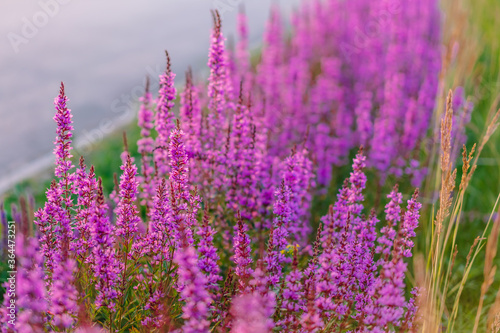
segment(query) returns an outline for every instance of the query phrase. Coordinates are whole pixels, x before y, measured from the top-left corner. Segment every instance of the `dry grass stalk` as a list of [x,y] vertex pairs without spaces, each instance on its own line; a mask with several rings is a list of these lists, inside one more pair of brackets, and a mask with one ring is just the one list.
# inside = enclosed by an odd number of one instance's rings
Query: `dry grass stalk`
[[477,236],[474,241],[466,258],[466,263],[465,267],[467,268],[469,265],[469,263],[475,248],[480,240],[481,240],[481,237],[479,236]]
[[442,173],[441,176],[440,205],[436,218],[435,225],[436,223],[436,233],[440,235],[442,228],[444,219],[449,215],[449,209],[452,203],[453,198],[452,198],[451,194],[455,186],[456,170],[452,171],[451,152],[451,137],[453,113],[452,104],[452,91],[450,90],[448,94],[446,112],[445,116],[441,121],[441,162],[440,164]]
[[465,191],[470,180],[477,166],[475,164],[472,168],[469,173],[470,163],[473,157],[474,151],[475,153],[476,144],[474,144],[469,154],[467,154],[467,150],[465,145],[463,145],[462,160],[463,160],[462,175],[461,181],[459,189],[463,191]]
[[498,109],[491,121],[482,140],[478,150],[478,155],[481,153],[485,145],[496,130],[498,128],[499,124],[500,113],[500,109]]
[[[482,299],[487,290],[491,285],[492,281],[487,280],[487,277],[490,276],[491,272],[494,272],[496,268],[493,264],[493,261],[496,256],[498,245],[498,237],[500,233],[500,208],[497,216],[488,239],[486,247],[484,274],[485,280],[481,288],[481,297]],[[492,326],[494,322],[496,317],[500,312],[500,289],[497,293],[496,298],[494,303],[491,307],[488,313],[487,322],[487,327],[493,331]],[[489,281],[489,284],[483,294],[483,288]],[[476,322],[478,319],[476,315]]]

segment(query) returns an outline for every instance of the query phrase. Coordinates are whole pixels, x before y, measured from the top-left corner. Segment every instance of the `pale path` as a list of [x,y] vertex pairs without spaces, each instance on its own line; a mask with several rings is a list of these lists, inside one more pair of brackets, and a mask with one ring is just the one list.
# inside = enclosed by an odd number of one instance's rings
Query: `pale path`
[[[225,3],[224,28],[226,36],[234,33],[239,3],[244,3],[249,20],[251,46],[259,45],[272,0],[152,0],[144,1],[52,0],[30,1],[2,0],[0,5],[0,194],[13,182],[29,175],[51,163],[50,153],[55,134],[53,99],[57,95],[60,81],[64,81],[75,123],[76,139],[80,144],[77,152],[84,153],[88,142],[97,141],[104,135],[132,117],[133,103],[142,90],[143,78],[146,74],[156,77],[165,68],[164,49],[168,50],[171,55],[174,70],[177,74],[176,84],[183,83],[185,71],[190,64],[198,74],[206,69],[211,21],[210,9]],[[288,14],[299,0],[281,0],[281,9]]]

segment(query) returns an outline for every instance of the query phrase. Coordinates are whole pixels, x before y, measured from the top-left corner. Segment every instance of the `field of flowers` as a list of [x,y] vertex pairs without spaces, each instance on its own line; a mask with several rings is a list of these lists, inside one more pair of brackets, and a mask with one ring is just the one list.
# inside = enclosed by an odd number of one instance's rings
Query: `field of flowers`
[[[500,298],[497,250],[500,230],[499,199],[499,160],[497,141],[500,52],[496,35],[500,5],[488,0],[478,2],[422,0],[417,1],[315,0],[303,2],[290,18],[283,18],[278,7],[272,8],[259,57],[250,57],[246,16],[240,12],[235,47],[227,47],[218,11],[214,11],[208,58],[209,80],[201,80],[187,70],[182,91],[177,91],[168,53],[158,92],[151,92],[147,83],[138,114],[138,129],[130,129],[120,138],[111,137],[103,149],[88,156],[72,156],[72,114],[63,82],[54,103],[57,128],[54,153],[56,157],[54,176],[42,197],[14,194],[0,207],[4,287],[0,326],[2,332],[471,332],[500,332]],[[11,289],[10,271],[15,271],[15,294]],[[9,232],[16,229],[15,243]]]

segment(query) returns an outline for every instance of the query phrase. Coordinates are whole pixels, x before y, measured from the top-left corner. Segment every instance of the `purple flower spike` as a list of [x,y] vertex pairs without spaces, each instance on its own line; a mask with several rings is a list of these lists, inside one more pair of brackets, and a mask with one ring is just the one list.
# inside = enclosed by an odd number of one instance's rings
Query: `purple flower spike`
[[274,213],[274,219],[268,246],[268,251],[266,259],[267,269],[268,274],[267,277],[269,286],[274,287],[279,284],[282,274],[283,264],[285,260],[285,255],[284,253],[288,244],[288,233],[287,226],[290,222],[290,218],[292,213],[290,201],[291,197],[290,189],[283,180],[280,188],[276,190],[275,194]]
[[307,222],[310,217],[310,209],[312,200],[311,189],[315,186],[313,170],[313,164],[309,158],[307,149],[302,149],[298,151],[294,150],[291,156],[285,160],[283,168],[283,177],[290,190],[290,200],[289,198],[290,214],[288,220],[285,224],[290,234],[292,239],[302,246],[305,246],[309,234],[312,230]]
[[[225,39],[222,32],[221,20],[218,12],[214,12],[214,26],[212,31],[208,65],[210,69],[210,74],[208,88],[208,96],[210,99],[209,108],[212,112],[209,121],[210,125],[215,126],[210,130],[218,130],[222,129],[223,121],[222,123],[226,110],[226,97],[229,92],[228,90],[229,86],[228,83],[230,82],[228,76],[224,43]],[[213,132],[213,134],[217,134],[217,132]]]
[[250,242],[250,239],[246,232],[247,232],[248,228],[243,222],[240,214],[238,213],[237,219],[236,234],[234,241],[234,248],[235,254],[233,260],[236,265],[235,273],[238,277],[238,290],[242,293],[246,293],[250,290],[249,287],[249,281],[253,272],[251,266],[252,262]]
[[241,83],[240,88],[240,95],[233,121],[232,130],[230,134],[230,139],[227,163],[228,165],[228,172],[227,176],[230,184],[227,194],[226,193],[228,205],[233,211],[240,211],[241,215],[246,219],[250,219],[256,214],[255,207],[260,194],[258,190],[258,178],[254,175],[259,161],[256,153],[255,140],[255,128],[252,122],[252,116],[248,107],[243,104],[243,92]]
[[193,245],[193,227],[196,223],[196,217],[200,204],[198,194],[190,194],[188,186],[188,178],[189,172],[188,163],[188,159],[184,144],[184,134],[180,127],[179,121],[176,126],[172,131],[170,137],[169,153],[170,163],[170,175],[169,179],[170,183],[170,212],[173,224],[178,231],[178,233],[175,237],[176,240],[182,243],[182,246],[189,245]]
[[403,257],[412,257],[411,251],[414,246],[414,242],[410,239],[416,237],[415,230],[418,226],[418,222],[420,217],[419,211],[422,206],[422,204],[417,201],[419,193],[418,189],[417,189],[410,200],[408,200],[407,211],[405,212],[400,232],[401,244],[401,248],[396,250],[402,251]]
[[[185,143],[187,155],[191,159],[201,154],[201,145],[200,138],[201,140],[202,112],[198,88],[196,86],[193,81],[192,71],[190,69],[186,74],[186,82],[184,90],[181,94],[180,117],[182,130],[186,134],[185,138],[186,144]],[[193,173],[195,170],[191,170]]]
[[75,188],[78,194],[75,226],[76,232],[72,241],[71,250],[80,256],[86,254],[91,244],[91,225],[90,221],[94,212],[93,207],[97,192],[97,183],[95,177],[94,167],[92,166],[87,174],[83,156],[80,159],[80,166],[76,172]]
[[382,253],[385,257],[386,261],[392,249],[393,244],[396,236],[396,232],[394,228],[399,224],[401,216],[401,209],[400,205],[402,202],[402,194],[398,192],[398,186],[396,185],[391,193],[387,197],[392,200],[388,203],[385,208],[386,218],[386,224],[381,230],[382,235],[378,239],[379,244],[376,249],[376,253]]
[[314,280],[309,284],[311,285],[306,286],[306,294],[305,296],[307,304],[306,306],[306,310],[303,314],[300,320],[301,320],[302,328],[304,332],[310,332],[312,333],[317,332],[323,327],[323,323],[321,319],[320,313],[316,307],[315,300],[316,294],[315,289]]
[[149,90],[149,76],[146,82],[146,86],[144,96],[140,98],[141,104],[138,114],[138,124],[141,129],[141,138],[137,141],[138,151],[141,155],[141,175],[137,177],[140,185],[141,191],[139,196],[141,199],[141,205],[146,205],[148,215],[151,211],[152,207],[152,199],[154,196],[155,183],[154,185],[154,168],[152,165],[152,157],[154,141],[151,135],[151,131],[153,128],[154,113],[152,109],[152,96]]
[[349,181],[351,185],[348,195],[349,212],[355,216],[359,215],[361,213],[363,206],[361,203],[364,199],[362,192],[365,187],[366,181],[366,176],[364,172],[366,158],[363,153],[363,149],[361,148],[356,156],[353,161],[353,171],[349,177]]
[[35,223],[38,225],[40,234],[40,243],[41,251],[45,259],[45,265],[47,277],[47,284],[50,285],[56,261],[57,254],[61,244],[57,242],[58,238],[61,236],[59,232],[61,231],[59,223],[65,216],[65,212],[62,207],[62,190],[57,182],[53,180],[50,187],[46,192],[47,200],[44,207],[39,209],[35,214],[36,219]]
[[298,268],[297,249],[294,249],[294,257],[292,265],[292,271],[286,276],[285,283],[283,290],[283,297],[282,308],[284,311],[284,318],[278,324],[284,331],[297,331],[300,326],[300,313],[306,310],[306,304],[305,295],[302,282],[303,274]]
[[126,163],[121,166],[123,173],[120,179],[120,201],[116,211],[117,216],[116,227],[116,235],[122,237],[126,245],[131,239],[135,238],[138,229],[138,225],[140,221],[138,214],[138,210],[135,204],[138,191],[138,183],[136,179],[137,167],[133,164],[129,155],[128,154]]
[[[413,301],[407,302],[404,296],[405,285],[404,281],[407,268],[407,264],[403,261],[404,257],[411,257],[411,250],[413,243],[410,238],[415,237],[414,231],[418,224],[419,212],[421,205],[417,200],[418,196],[418,191],[417,189],[412,197],[408,202],[408,205],[395,240],[390,259],[387,255],[381,259],[381,269],[378,277],[369,291],[370,296],[375,299],[375,303],[366,309],[367,317],[365,321],[380,330],[385,330],[390,324],[399,327],[406,312],[413,311]],[[396,202],[400,200],[396,197]]]
[[167,61],[167,67],[165,73],[160,76],[160,87],[158,95],[157,108],[155,120],[155,128],[158,133],[156,140],[156,147],[163,147],[154,151],[154,159],[157,166],[159,175],[163,176],[167,175],[169,170],[168,155],[167,150],[164,148],[168,147],[171,130],[175,127],[173,121],[174,115],[172,110],[174,106],[174,101],[176,97],[176,89],[174,83],[175,74],[171,70],[170,58],[167,51],[166,53]]
[[205,209],[202,223],[197,233],[199,237],[198,250],[200,258],[198,264],[201,271],[207,276],[208,288],[214,295],[220,290],[218,283],[222,278],[219,274],[219,268],[218,263],[219,257],[217,253],[217,249],[213,243],[213,235],[215,234],[215,230],[211,227],[208,214],[208,209]]
[[74,278],[73,273],[76,268],[76,264],[74,260],[63,255],[58,257],[58,263],[54,270],[52,287],[50,291],[50,300],[49,309],[53,316],[52,319],[52,324],[62,331],[66,330],[72,327],[78,310],[77,305],[78,294],[74,285]]
[[[60,93],[58,97],[55,98],[54,102],[56,113],[54,119],[57,124],[56,137],[54,153],[56,156],[56,164],[55,173],[56,177],[65,178],[69,177],[69,172],[73,166],[70,160],[72,156],[70,152],[72,148],[71,145],[72,132],[73,128],[72,123],[72,117],[71,110],[67,108],[66,104],[68,100],[65,94],[64,85],[61,81]],[[69,184],[70,178],[65,180]]]
[[111,224],[107,213],[108,207],[104,200],[101,178],[99,181],[98,193],[95,206],[95,210],[92,221],[92,233],[93,249],[92,256],[94,276],[98,279],[95,287],[97,292],[96,303],[96,308],[105,307],[114,313],[115,309],[115,300],[119,297],[119,292],[117,287],[120,271],[120,264],[118,261],[114,247],[114,243],[113,228]]
[[183,317],[185,321],[181,332],[192,333],[205,333],[209,331],[210,324],[207,319],[210,305],[212,301],[210,295],[206,289],[207,283],[207,279],[203,273],[198,267],[198,256],[194,247],[187,247],[181,249],[174,254],[174,259],[178,266],[178,283],[181,287],[181,298],[185,303],[183,306]]
[[151,253],[153,261],[159,261],[171,259],[170,256],[170,247],[172,247],[172,241],[177,234],[177,228],[169,218],[170,214],[169,201],[167,194],[167,181],[163,177],[157,189],[157,194],[155,198],[153,211],[151,216],[149,237],[146,243],[141,245],[144,247],[141,251]]

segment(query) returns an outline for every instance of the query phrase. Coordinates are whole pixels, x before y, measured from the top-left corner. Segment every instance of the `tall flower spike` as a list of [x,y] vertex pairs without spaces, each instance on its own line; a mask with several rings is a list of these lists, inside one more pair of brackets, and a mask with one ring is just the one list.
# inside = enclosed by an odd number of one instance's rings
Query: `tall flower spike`
[[225,55],[224,43],[225,39],[222,34],[221,19],[218,12],[213,12],[214,26],[212,31],[208,65],[210,69],[209,85],[208,86],[209,108],[212,112],[209,121],[211,125],[215,127],[211,130],[218,130],[222,129],[224,113],[226,112],[226,99],[229,79],[228,76]]
[[138,124],[141,129],[141,138],[137,141],[139,155],[141,153],[141,175],[137,177],[140,184],[141,192],[139,196],[141,199],[141,205],[146,205],[147,213],[150,214],[152,209],[152,199],[154,196],[155,183],[154,185],[154,168],[152,165],[152,157],[154,141],[151,135],[151,131],[153,128],[154,113],[152,110],[152,96],[149,90],[150,81],[147,76],[144,96],[140,98],[141,104],[138,114]]
[[93,213],[93,206],[96,198],[97,184],[95,177],[94,167],[92,166],[87,174],[83,156],[80,159],[80,167],[76,170],[75,189],[78,195],[77,201],[76,218],[75,228],[77,232],[74,236],[72,242],[71,250],[75,252],[77,255],[82,256],[87,252],[91,244],[91,217]]
[[281,306],[284,311],[284,317],[278,324],[284,331],[296,331],[299,329],[300,321],[300,313],[306,309],[305,295],[302,282],[303,274],[298,268],[297,248],[294,248],[294,256],[292,264],[292,271],[286,276],[285,285],[283,289],[283,301]]
[[62,207],[62,190],[59,184],[54,179],[46,193],[47,200],[43,208],[40,208],[35,214],[36,220],[35,222],[39,227],[41,251],[45,259],[46,277],[46,283],[50,286],[56,262],[57,255],[60,245],[57,238],[60,237],[59,221],[65,216],[65,212]]
[[226,172],[227,156],[228,147],[227,140],[221,140],[221,133],[227,133],[227,138],[229,138],[230,126],[226,126],[233,107],[232,103],[230,99],[232,92],[232,85],[228,70],[227,60],[224,44],[225,39],[222,32],[221,19],[218,11],[212,12],[214,20],[214,26],[212,30],[208,64],[210,71],[207,90],[208,106],[208,113],[206,117],[205,128],[203,132],[204,142],[204,146],[202,150],[204,154],[201,165],[204,180],[203,187],[208,193],[207,195],[211,198],[216,196],[222,191],[226,184],[225,176]]
[[116,226],[116,235],[122,237],[127,244],[131,239],[135,238],[135,235],[138,230],[138,224],[140,220],[135,202],[138,190],[138,183],[136,180],[137,167],[133,164],[129,155],[127,155],[126,163],[121,166],[123,173],[120,179],[120,201],[116,210],[117,217]]
[[418,226],[420,215],[420,211],[422,204],[418,202],[419,190],[417,189],[410,200],[408,200],[407,210],[404,216],[400,232],[401,242],[401,250],[404,257],[412,257],[411,251],[414,246],[414,241],[410,240],[416,236],[415,230]]
[[188,186],[188,177],[189,171],[188,164],[188,160],[184,144],[184,133],[180,128],[180,124],[177,120],[177,125],[172,131],[170,137],[169,151],[170,167],[170,175],[169,179],[170,183],[170,212],[172,220],[178,231],[178,233],[175,237],[177,241],[191,245],[193,244],[193,225],[195,225],[197,213],[199,206],[199,199],[197,195],[191,195]]
[[323,323],[320,316],[319,312],[315,305],[316,289],[313,279],[306,287],[306,294],[305,296],[307,304],[306,306],[306,310],[303,314],[300,320],[301,322],[303,332],[308,332],[312,333],[317,332],[323,327]]
[[321,238],[322,247],[326,250],[334,245],[334,243],[338,237],[339,229],[344,228],[347,222],[348,210],[348,200],[349,190],[348,185],[349,185],[346,179],[341,189],[337,195],[337,200],[333,206],[330,206],[329,213],[321,219],[324,227],[323,228]]
[[73,326],[78,309],[77,304],[78,294],[74,284],[75,280],[73,274],[76,268],[76,265],[74,260],[68,257],[65,253],[57,254],[57,264],[54,270],[53,279],[53,284],[51,290],[50,297],[49,310],[53,315],[52,320],[52,324],[60,330],[64,331],[67,330]]
[[218,283],[222,278],[219,274],[219,268],[218,263],[219,257],[217,253],[217,249],[213,243],[213,235],[215,234],[215,230],[211,227],[208,214],[208,206],[206,206],[203,216],[203,222],[197,233],[199,237],[198,250],[200,258],[198,264],[200,269],[207,277],[208,282],[207,287],[214,295],[220,290]]
[[353,160],[353,170],[350,175],[349,180],[351,186],[348,194],[349,212],[355,216],[359,215],[362,211],[363,207],[362,203],[364,199],[362,192],[365,187],[366,182],[367,178],[363,171],[366,166],[366,157],[363,153],[363,147],[361,147],[358,152],[356,156]]
[[[262,53],[262,60],[258,67],[257,76],[256,80],[261,85],[264,96],[263,100],[265,105],[261,107],[265,114],[265,123],[269,125],[271,124],[275,125],[280,121],[279,116],[280,115],[279,100],[282,72],[283,43],[282,38],[282,26],[279,8],[275,5],[271,10],[271,14],[266,24],[266,28],[264,36],[264,45]],[[274,148],[271,152],[273,156],[280,155]],[[272,134],[276,128],[270,128]]]
[[[174,127],[173,119],[174,120],[173,108],[176,95],[176,89],[174,83],[175,74],[171,71],[171,64],[169,55],[166,50],[167,65],[165,73],[160,75],[160,87],[158,95],[157,108],[155,119],[155,128],[158,133],[156,140],[156,146],[161,147],[167,147],[169,143],[169,138],[171,131]],[[163,177],[169,172],[168,155],[167,151],[163,149],[156,149],[154,152],[154,159],[157,166],[159,175]]]
[[268,283],[271,287],[275,287],[279,283],[282,276],[282,266],[285,260],[285,256],[284,253],[288,243],[287,239],[288,235],[287,226],[290,221],[291,212],[290,203],[290,189],[283,180],[280,187],[275,191],[274,216],[273,225],[271,231],[272,234],[269,240],[268,251],[266,259],[268,277],[267,275]]
[[56,156],[56,161],[55,176],[59,178],[59,185],[61,192],[61,196],[59,205],[62,210],[56,219],[57,226],[58,250],[67,255],[71,239],[71,225],[70,227],[71,214],[70,210],[73,205],[72,196],[74,189],[74,181],[75,175],[70,172],[73,167],[71,160],[71,153],[72,123],[72,117],[71,110],[67,108],[66,104],[68,100],[65,94],[64,85],[61,81],[59,96],[55,98],[54,103],[56,112],[54,119],[57,125],[54,153]]
[[392,249],[393,244],[396,237],[396,233],[395,228],[399,224],[401,217],[401,209],[400,205],[402,202],[402,194],[398,192],[398,186],[396,185],[391,193],[387,196],[391,201],[386,205],[385,209],[386,217],[386,225],[383,226],[381,230],[381,235],[378,239],[379,244],[376,249],[376,253],[382,253],[386,261],[387,261]]
[[148,239],[147,249],[152,255],[153,262],[164,260],[168,260],[170,257],[170,249],[171,251],[173,237],[177,234],[177,228],[169,218],[170,214],[169,205],[169,200],[167,194],[167,182],[165,178],[162,178],[157,190],[157,194],[154,201],[154,207],[149,226],[150,226],[149,238]]
[[98,194],[94,208],[95,210],[92,221],[92,239],[93,243],[92,251],[93,267],[94,276],[98,279],[95,287],[97,292],[96,303],[96,308],[105,307],[114,313],[115,309],[115,301],[119,294],[118,287],[117,289],[119,275],[120,265],[116,256],[114,245],[113,229],[107,213],[108,207],[104,200],[101,178],[99,178]]
[[141,103],[138,114],[138,125],[141,129],[141,139],[139,139],[137,143],[138,147],[138,152],[141,154],[145,153],[148,154],[152,153],[153,145],[153,140],[151,137],[151,131],[153,127],[153,122],[154,114],[152,110],[152,96],[149,90],[150,82],[149,77],[146,77],[146,82],[144,95],[139,99]]
[[283,164],[282,176],[289,188],[290,194],[289,204],[290,208],[290,214],[286,225],[292,239],[302,246],[306,244],[308,236],[312,229],[307,222],[310,217],[310,208],[312,201],[311,189],[315,186],[312,161],[308,158],[308,152],[305,148],[297,151],[294,147],[291,155],[287,158]]
[[[70,152],[71,151],[72,133],[73,128],[72,123],[72,117],[71,110],[67,108],[66,102],[69,100],[65,94],[64,84],[61,82],[60,92],[58,97],[55,98],[54,103],[56,111],[56,115],[54,116],[54,120],[57,124],[56,137],[54,153],[56,156],[56,162],[55,175],[60,178],[64,178],[64,184],[67,188],[71,179],[67,178],[70,176],[69,172],[73,166],[71,160],[72,156]],[[70,189],[65,189],[66,191]]]
[[[248,20],[243,6],[241,6],[237,18],[237,22],[238,38],[235,53],[237,73],[236,78],[236,83],[243,82],[243,90],[247,92],[252,91],[252,87],[254,80],[254,75],[251,66],[250,61],[248,24]],[[250,96],[247,100],[250,101]]]
[[180,289],[181,299],[185,302],[182,309],[182,316],[185,321],[181,332],[192,333],[203,333],[209,331],[210,323],[208,320],[208,310],[212,300],[209,293],[206,289],[207,285],[207,279],[198,266],[198,255],[193,247],[189,246],[181,249],[174,254],[174,259],[178,266],[178,284],[182,286]]
[[235,254],[233,260],[236,264],[235,273],[238,277],[238,290],[242,293],[247,293],[249,290],[249,281],[253,272],[251,266],[252,262],[250,242],[250,239],[246,232],[248,228],[243,222],[240,214],[238,213],[237,219],[236,234],[234,241],[234,248]]
[[248,107],[243,102],[243,83],[241,83],[239,99],[233,119],[233,123],[228,150],[227,171],[227,175],[230,185],[226,195],[228,204],[234,211],[240,210],[240,212],[245,219],[250,219],[256,213],[255,208],[259,196],[258,185],[258,180],[255,174],[259,160],[256,152],[255,139],[253,131],[252,116]]
[[236,46],[236,58],[239,68],[239,72],[241,76],[241,74],[249,72],[250,68],[249,58],[248,41],[248,23],[247,17],[243,8],[241,8],[238,14],[237,19],[238,34],[239,36],[238,42]]
[[367,311],[369,315],[367,323],[379,329],[385,330],[388,325],[393,325],[397,327],[401,324],[406,308],[412,312],[411,304],[406,301],[404,296],[405,284],[404,282],[407,265],[403,260],[405,256],[411,256],[411,249],[414,245],[410,238],[415,237],[414,229],[418,226],[419,211],[422,205],[417,201],[418,195],[417,189],[412,197],[408,202],[407,209],[404,215],[398,234],[394,242],[391,258],[381,261],[382,265],[379,275],[372,287],[368,292],[375,300],[375,304]]
[[[182,129],[186,134],[185,138],[186,144],[186,151],[190,159],[199,156],[201,153],[201,144],[200,140],[201,134],[201,130],[202,112],[198,88],[193,81],[193,76],[191,68],[186,73],[186,81],[184,90],[181,94],[180,111],[179,111]],[[192,172],[196,170],[191,170]]]

